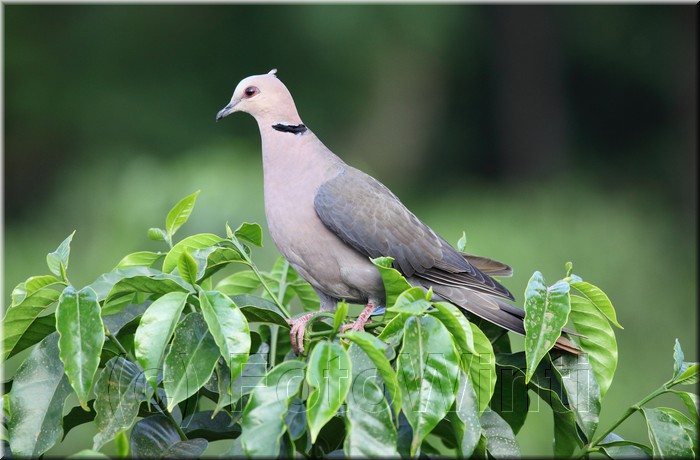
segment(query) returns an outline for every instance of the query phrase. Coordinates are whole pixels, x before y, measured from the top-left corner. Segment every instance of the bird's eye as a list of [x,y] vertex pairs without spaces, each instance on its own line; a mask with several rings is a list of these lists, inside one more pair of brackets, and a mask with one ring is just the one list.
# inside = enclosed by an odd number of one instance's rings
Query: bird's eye
[[257,87],[253,86],[248,86],[244,91],[245,97],[249,98],[253,96],[258,93],[259,93],[259,89]]

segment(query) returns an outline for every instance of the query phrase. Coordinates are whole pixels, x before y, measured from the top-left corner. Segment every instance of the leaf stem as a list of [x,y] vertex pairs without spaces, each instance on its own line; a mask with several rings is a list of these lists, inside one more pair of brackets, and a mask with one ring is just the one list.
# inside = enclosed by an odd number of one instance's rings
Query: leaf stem
[[653,392],[645,397],[643,399],[629,407],[621,417],[609,428],[588,445],[586,447],[584,454],[594,451],[590,449],[596,449],[598,444],[616,428],[634,413],[640,410],[642,406],[658,396],[668,391],[671,381],[665,383]]

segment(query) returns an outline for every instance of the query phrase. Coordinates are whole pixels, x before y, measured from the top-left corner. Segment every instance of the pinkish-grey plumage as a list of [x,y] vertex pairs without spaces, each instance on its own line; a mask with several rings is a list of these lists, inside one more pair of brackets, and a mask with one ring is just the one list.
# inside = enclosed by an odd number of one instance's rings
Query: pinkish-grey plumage
[[[245,78],[239,83],[229,104],[218,113],[217,120],[237,111],[249,112],[257,121],[262,140],[265,210],[269,231],[278,249],[296,271],[311,284],[320,297],[322,310],[334,310],[338,300],[379,305],[384,304],[384,289],[378,271],[369,259],[381,256],[393,257],[395,267],[413,284],[432,288],[435,294],[476,315],[514,332],[523,333],[523,311],[505,302],[513,299],[511,293],[488,275],[509,276],[512,272],[509,266],[487,258],[461,254],[407,209],[391,191],[374,178],[346,164],[334,154],[302,123],[291,95],[282,82],[272,73]],[[574,352],[578,350],[563,336],[556,346]]]

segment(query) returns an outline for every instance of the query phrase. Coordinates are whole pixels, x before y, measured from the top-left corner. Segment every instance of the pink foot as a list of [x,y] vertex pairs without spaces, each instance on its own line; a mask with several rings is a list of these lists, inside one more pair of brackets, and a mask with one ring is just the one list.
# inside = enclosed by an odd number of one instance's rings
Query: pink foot
[[294,319],[287,319],[288,324],[292,325],[290,332],[290,336],[291,344],[293,351],[297,354],[303,353],[304,349],[304,344],[303,344],[305,328],[309,320],[315,313],[309,313],[301,317]]
[[341,327],[341,333],[345,333],[347,330],[356,331],[364,331],[364,325],[372,321],[369,319],[372,312],[377,308],[373,302],[368,302],[366,306],[363,310],[358,317],[355,322],[345,325]]

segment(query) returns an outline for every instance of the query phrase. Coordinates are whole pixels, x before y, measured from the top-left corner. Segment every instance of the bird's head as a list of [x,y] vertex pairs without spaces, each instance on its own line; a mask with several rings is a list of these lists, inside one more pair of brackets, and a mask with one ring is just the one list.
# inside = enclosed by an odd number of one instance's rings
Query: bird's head
[[301,123],[292,97],[288,89],[275,75],[277,69],[273,69],[269,73],[247,77],[238,84],[229,103],[215,115],[217,121],[235,112],[245,112],[250,114],[260,122],[264,120],[276,123]]

